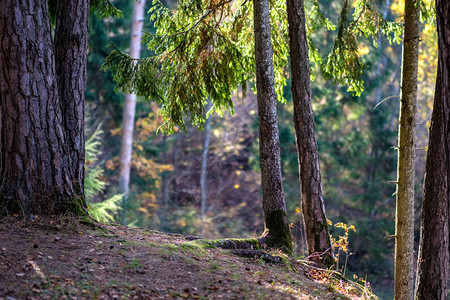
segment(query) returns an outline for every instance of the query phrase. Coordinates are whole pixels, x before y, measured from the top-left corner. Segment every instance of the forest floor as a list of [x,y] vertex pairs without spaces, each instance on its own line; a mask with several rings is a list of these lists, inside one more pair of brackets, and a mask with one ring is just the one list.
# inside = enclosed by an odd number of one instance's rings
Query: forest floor
[[[138,228],[129,228],[115,225],[97,224],[82,225],[74,218],[25,220],[17,217],[0,218],[0,299],[186,299],[376,299],[367,289],[355,283],[346,280],[334,272],[313,267],[305,262],[285,259],[280,263],[267,263],[261,258],[249,258],[238,256],[231,251],[212,247],[205,247],[208,243],[179,235],[169,234]],[[269,252],[274,257],[277,252]]]

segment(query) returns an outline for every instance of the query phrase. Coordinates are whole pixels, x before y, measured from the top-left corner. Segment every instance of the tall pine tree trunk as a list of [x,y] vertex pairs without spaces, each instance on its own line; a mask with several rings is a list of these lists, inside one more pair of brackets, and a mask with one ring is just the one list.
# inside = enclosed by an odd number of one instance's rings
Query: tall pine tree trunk
[[[80,132],[71,133],[72,127],[67,129],[63,116],[65,107],[72,101],[79,103],[84,100],[84,85],[74,80],[61,90],[67,89],[76,94],[66,99],[60,95],[59,82],[55,72],[68,73],[76,69],[82,70],[82,66],[69,69],[60,68],[56,63],[49,18],[48,2],[35,0],[25,1],[5,1],[0,2],[0,61],[1,119],[0,134],[0,208],[2,213],[41,214],[45,215],[66,213],[71,211],[81,215],[87,212],[82,190],[84,172],[77,168],[80,159],[84,160],[84,135],[78,136],[79,140],[70,140]],[[84,39],[83,35],[87,33],[87,1],[79,1],[77,11],[60,5],[58,15],[66,14],[66,22],[71,23],[76,36],[69,30],[57,30],[56,35],[58,39],[68,41],[66,50],[70,52],[69,63],[85,62],[87,49],[82,50]],[[75,149],[79,150],[80,156],[72,153]],[[72,24],[75,20],[81,23]]]
[[413,298],[414,286],[413,260],[414,244],[414,183],[415,169],[414,165],[415,157],[415,123],[417,92],[417,81],[419,38],[419,5],[418,0],[406,0],[405,5],[403,47],[402,80],[401,87],[401,103],[399,127],[398,155],[396,217],[395,274],[395,300],[409,300]]
[[317,253],[322,255],[311,255],[312,260],[322,263],[329,267],[335,264],[334,255],[329,234],[322,191],[318,151],[315,133],[315,127],[311,99],[310,73],[306,32],[305,23],[304,4],[303,0],[287,0],[287,8],[289,27],[291,70],[292,78],[291,88],[294,108],[294,123],[295,127],[298,156],[301,193],[302,211],[304,216],[306,236],[309,254]]
[[261,176],[262,198],[262,203],[266,230],[262,240],[270,247],[277,247],[290,254],[292,253],[292,242],[290,233],[281,175],[280,151],[277,112],[276,106],[277,102],[274,85],[273,54],[271,39],[269,5],[269,0],[253,0],[254,16],[255,58],[258,114],[259,124],[259,143]]
[[433,112],[431,121],[430,134],[426,165],[426,173],[424,186],[421,225],[421,234],[417,270],[416,292],[415,299],[420,300],[434,299],[439,300],[447,299],[447,278],[449,274],[449,246],[450,188],[450,22],[450,1],[436,0],[436,15],[438,38],[438,67]]
[[[123,222],[126,226],[126,218],[127,202],[129,190],[131,163],[132,149],[136,102],[136,94],[132,93],[133,94],[126,94],[123,113],[122,132],[120,158],[119,183],[121,192],[125,195],[123,197],[124,217]],[[144,16],[145,0],[136,0],[134,3],[132,24],[130,46],[130,55],[134,58],[139,58],[141,49],[141,39],[143,26]]]
[[65,148],[68,154],[69,163],[72,174],[71,174],[73,185],[77,192],[81,194],[84,189],[85,138],[84,124],[86,79],[86,72],[88,40],[89,1],[83,0],[76,0],[70,1],[62,0],[58,0],[57,5],[57,12],[55,34],[55,53],[56,71],[59,94],[61,101],[62,114],[64,126],[65,142]]

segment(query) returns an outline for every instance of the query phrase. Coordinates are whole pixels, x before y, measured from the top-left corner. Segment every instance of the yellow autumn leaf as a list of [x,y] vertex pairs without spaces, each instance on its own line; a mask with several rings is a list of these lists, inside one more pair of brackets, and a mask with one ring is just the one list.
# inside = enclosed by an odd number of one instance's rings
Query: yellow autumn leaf
[[366,46],[362,46],[364,47],[360,47],[358,50],[358,54],[359,56],[363,56],[369,54],[369,50],[370,51],[368,47]]
[[148,213],[148,210],[144,207],[140,207],[138,210],[145,213]]
[[114,136],[114,135],[118,135],[120,134],[122,130],[121,127],[117,127],[119,128],[112,129],[110,130],[110,134]]
[[115,168],[113,161],[114,160],[107,160],[105,164],[105,167],[109,170],[114,170]]

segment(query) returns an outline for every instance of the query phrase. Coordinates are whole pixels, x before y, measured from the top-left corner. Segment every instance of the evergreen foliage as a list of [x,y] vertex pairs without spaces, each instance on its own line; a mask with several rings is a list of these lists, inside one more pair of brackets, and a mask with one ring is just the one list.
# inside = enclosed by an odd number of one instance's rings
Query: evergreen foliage
[[349,18],[352,4],[349,0],[345,0],[340,15],[338,23],[338,33],[331,51],[323,62],[321,68],[325,78],[332,79],[337,83],[347,85],[348,87],[347,91],[352,92],[359,97],[364,89],[364,82],[362,78],[364,68],[366,67],[361,60],[361,56],[359,52],[359,38],[363,36],[367,38],[372,37],[374,46],[378,47],[378,37],[382,34],[387,37],[390,43],[394,42],[401,43],[402,26],[398,23],[385,20],[381,15],[373,9],[373,0],[359,0],[354,3],[355,7],[351,21]]
[[98,127],[87,140],[85,145],[86,155],[86,173],[84,185],[84,191],[88,207],[89,214],[96,220],[99,222],[110,222],[114,221],[116,215],[121,208],[120,202],[122,198],[122,194],[117,194],[102,201],[95,202],[95,200],[105,189],[108,183],[102,178],[104,172],[101,166],[97,164],[98,162],[98,158],[101,153],[100,148],[99,150],[102,131]]
[[[252,6],[246,1],[239,0],[205,1],[182,0],[178,5],[177,10],[171,10],[160,1],[155,0],[150,11],[156,30],[156,34],[144,33],[143,41],[153,53],[151,56],[137,60],[132,58],[113,44],[113,50],[105,61],[104,68],[109,67],[113,73],[117,89],[128,92],[132,92],[161,104],[161,114],[165,122],[161,129],[172,134],[175,125],[185,129],[185,119],[201,128],[207,115],[215,111],[221,114],[225,111],[232,110],[231,96],[238,86],[242,85],[245,89],[254,76],[252,17]],[[359,96],[364,89],[362,75],[364,67],[359,51],[360,37],[372,37],[375,47],[380,34],[385,35],[390,42],[399,42],[403,27],[398,23],[386,20],[373,8],[374,4],[372,0],[357,0],[353,10],[350,2],[346,0],[342,8],[338,23],[338,33],[332,49],[323,61],[318,50],[309,36],[310,57],[312,61],[321,64],[321,70],[326,78],[348,86],[348,90]],[[273,1],[271,9],[272,37],[276,90],[279,100],[284,101],[283,92],[288,53],[287,32],[287,24],[284,1]],[[324,27],[328,30],[335,30],[334,25],[322,14],[318,1],[313,1],[308,20],[308,35]],[[204,108],[209,98],[214,105],[207,113]]]
[[122,11],[116,8],[113,3],[109,0],[93,0],[91,1],[90,2],[90,6],[91,12],[95,13],[99,18],[105,18],[110,16],[117,17],[123,17],[123,15]]
[[[151,19],[155,21],[156,34],[145,33],[142,40],[154,53],[151,57],[135,60],[115,46],[105,62],[114,74],[118,89],[125,91],[132,92],[161,104],[160,112],[165,122],[161,129],[172,134],[175,125],[185,129],[185,118],[189,118],[190,123],[202,127],[206,117],[214,111],[222,114],[233,107],[231,96],[238,86],[243,86],[245,91],[247,85],[254,77],[252,14],[252,5],[246,1],[237,1],[223,0],[218,2],[210,1],[181,1],[174,12],[158,1],[154,2]],[[278,98],[282,100],[282,88],[285,83],[284,68],[287,62],[287,27],[284,1],[273,1],[271,13],[273,28],[274,61]],[[210,98],[213,106],[207,113],[204,107]]]
[[123,95],[114,92],[114,87],[111,71],[99,72],[101,66],[108,52],[105,48],[108,43],[107,28],[104,21],[90,15],[89,33],[89,52],[87,68],[87,87],[85,95],[87,103],[96,103],[96,106],[105,105],[108,110],[112,112],[113,117],[116,115],[115,110],[119,110],[118,106],[122,101]]

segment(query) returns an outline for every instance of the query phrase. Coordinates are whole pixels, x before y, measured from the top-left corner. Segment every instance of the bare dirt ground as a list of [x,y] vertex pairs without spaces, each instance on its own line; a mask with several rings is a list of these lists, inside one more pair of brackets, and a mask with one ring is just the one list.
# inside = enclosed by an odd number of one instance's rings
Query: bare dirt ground
[[231,251],[214,248],[208,249],[200,243],[179,235],[167,234],[139,228],[130,228],[112,225],[100,224],[82,225],[72,218],[24,220],[18,217],[0,218],[0,299],[196,299],[377,299],[368,293],[367,289],[347,281],[330,271],[310,267],[305,262],[295,261],[274,264],[266,263],[261,258],[247,258],[235,255]]

